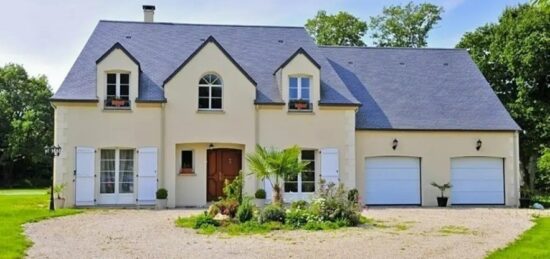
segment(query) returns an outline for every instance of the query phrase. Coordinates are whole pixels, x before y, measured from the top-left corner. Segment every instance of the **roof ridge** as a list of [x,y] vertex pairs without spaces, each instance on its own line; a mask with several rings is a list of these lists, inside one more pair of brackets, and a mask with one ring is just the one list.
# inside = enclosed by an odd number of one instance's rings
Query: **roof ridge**
[[98,22],[121,23],[143,24],[160,25],[176,25],[199,26],[210,26],[233,27],[248,27],[271,28],[275,28],[298,29],[304,29],[304,27],[302,26],[288,26],[266,25],[249,25],[227,24],[212,24],[190,23],[185,23],[163,22],[152,22],[152,23],[137,21],[129,21],[109,20],[101,20]]
[[462,48],[441,48],[423,47],[419,48],[407,47],[385,47],[365,46],[346,46],[326,45],[318,45],[319,48],[340,48],[361,49],[370,49],[383,50],[390,49],[411,50],[431,50],[452,51],[465,51],[468,49]]

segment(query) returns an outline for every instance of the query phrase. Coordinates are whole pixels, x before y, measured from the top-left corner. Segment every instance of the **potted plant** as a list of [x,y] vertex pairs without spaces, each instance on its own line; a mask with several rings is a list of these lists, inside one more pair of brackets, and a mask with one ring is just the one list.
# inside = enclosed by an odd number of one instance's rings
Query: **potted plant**
[[532,200],[532,196],[533,194],[532,190],[526,187],[527,188],[522,188],[520,191],[520,198],[519,200],[520,206],[518,207],[523,208],[529,208],[531,204]]
[[448,197],[444,196],[444,192],[448,189],[452,188],[452,186],[450,183],[446,183],[442,185],[440,185],[434,182],[432,182],[431,185],[437,188],[441,191],[441,196],[437,198],[438,207],[446,207],[447,205]]
[[66,187],[66,184],[63,183],[63,184],[54,185],[54,186],[53,190],[56,197],[54,200],[55,208],[63,208],[64,206],[65,200],[66,199],[62,197],[63,192]]
[[167,206],[167,198],[168,194],[166,189],[162,188],[161,188],[157,190],[156,195],[156,209],[165,209]]
[[265,206],[266,194],[265,190],[260,188],[255,193],[255,203],[256,207],[261,208],[262,208]]
[[112,99],[111,102],[112,105],[118,107],[124,106],[126,102],[124,99]]

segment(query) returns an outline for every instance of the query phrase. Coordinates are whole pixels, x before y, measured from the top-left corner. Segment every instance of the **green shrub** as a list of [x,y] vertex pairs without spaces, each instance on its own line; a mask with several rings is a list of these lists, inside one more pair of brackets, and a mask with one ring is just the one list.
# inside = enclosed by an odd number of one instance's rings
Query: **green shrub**
[[156,199],[166,199],[168,195],[168,193],[166,189],[162,188],[161,188],[156,191]]
[[242,171],[240,171],[238,176],[234,178],[234,180],[230,182],[226,179],[224,183],[223,194],[224,192],[225,198],[225,199],[236,200],[240,203],[242,202],[242,191],[244,184],[244,179]]
[[263,223],[273,221],[284,223],[285,219],[285,212],[283,208],[279,206],[271,204],[265,207],[260,214],[259,221],[261,223]]
[[236,215],[237,219],[242,223],[249,221],[253,218],[254,214],[254,210],[249,198],[245,198],[238,208]]
[[233,199],[223,199],[213,204],[218,208],[220,214],[229,216],[230,218],[234,218],[236,214],[237,210],[239,206],[239,202],[237,200]]
[[255,198],[258,199],[266,199],[266,191],[263,189],[258,189],[255,193]]
[[299,201],[295,201],[291,203],[291,208],[294,209],[306,209],[308,205],[308,203],[306,201],[302,200],[297,200]]
[[292,208],[286,212],[285,223],[291,226],[296,229],[304,226],[311,219],[310,215],[306,209],[298,208]]
[[215,226],[213,227],[219,226],[219,222],[215,221],[213,217],[209,215],[205,212],[205,213],[200,215],[196,217],[194,226],[192,227],[195,229],[200,229],[211,226]]
[[311,214],[317,217],[322,221],[338,222],[336,221],[346,222],[350,226],[355,226],[360,224],[361,208],[360,204],[357,201],[348,199],[349,193],[344,188],[342,184],[336,185],[332,183],[327,184],[322,178],[321,181],[321,186],[316,198],[310,206],[309,210]]
[[348,191],[348,200],[351,202],[359,202],[359,193],[358,189],[354,188]]
[[207,211],[208,215],[213,216],[211,217],[215,217],[219,212],[220,214],[220,209],[218,208],[216,204],[211,204],[208,209]]

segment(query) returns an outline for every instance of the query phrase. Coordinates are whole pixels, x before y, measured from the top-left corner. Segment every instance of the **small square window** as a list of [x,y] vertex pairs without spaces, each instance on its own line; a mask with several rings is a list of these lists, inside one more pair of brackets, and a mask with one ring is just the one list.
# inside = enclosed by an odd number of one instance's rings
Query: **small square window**
[[193,151],[189,150],[183,150],[185,151],[181,151],[181,166],[180,173],[184,174],[187,173],[193,173]]

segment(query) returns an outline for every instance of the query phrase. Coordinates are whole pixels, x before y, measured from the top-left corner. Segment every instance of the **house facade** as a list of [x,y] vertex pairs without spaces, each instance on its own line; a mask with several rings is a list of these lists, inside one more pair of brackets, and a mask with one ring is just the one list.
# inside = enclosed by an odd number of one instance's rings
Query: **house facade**
[[358,189],[363,203],[370,205],[412,205],[435,206],[439,191],[429,184],[450,182],[454,187],[448,193],[451,205],[482,204],[517,206],[519,195],[519,167],[518,128],[465,50],[451,49],[366,48],[317,46],[302,27],[215,25],[155,23],[149,6],[145,22],[100,21],[63,83],[51,100],[55,110],[55,144],[62,147],[61,155],[54,160],[54,182],[67,184],[66,204],[78,206],[113,205],[146,205],[154,203],[157,188],[168,189],[168,207],[203,206],[221,196],[224,181],[233,179],[241,170],[246,173],[244,191],[251,196],[259,187],[270,191],[269,185],[251,175],[246,162],[246,154],[254,152],[256,145],[279,148],[297,145],[302,149],[301,159],[310,161],[310,166],[295,178],[284,180],[284,200],[308,199],[318,190],[320,178]]

